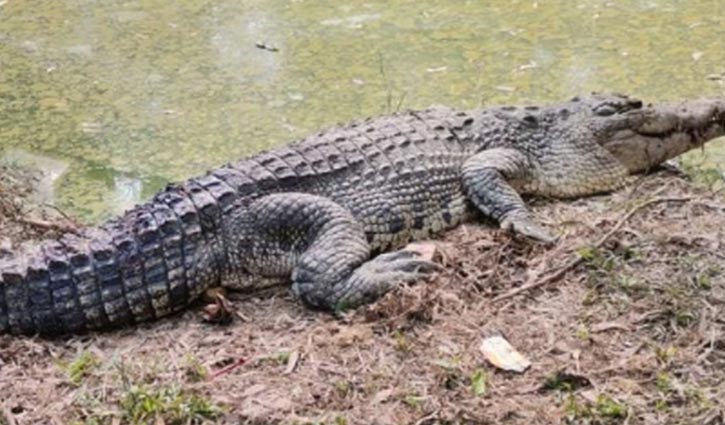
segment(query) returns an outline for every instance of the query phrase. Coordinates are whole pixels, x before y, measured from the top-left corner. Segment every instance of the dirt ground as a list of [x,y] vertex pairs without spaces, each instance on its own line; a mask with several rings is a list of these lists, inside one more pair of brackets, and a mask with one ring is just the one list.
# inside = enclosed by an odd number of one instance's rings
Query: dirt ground
[[[172,318],[117,331],[56,340],[0,336],[0,424],[134,423],[335,424],[725,424],[725,232],[722,227],[725,195],[670,171],[659,171],[614,194],[572,201],[534,201],[537,219],[563,237],[552,249],[511,237],[485,224],[466,224],[435,242],[444,272],[432,280],[398,290],[375,303],[341,317],[310,311],[295,303],[283,287],[258,294],[230,295],[234,319],[227,325],[205,323],[200,305]],[[57,212],[39,209],[29,212],[23,198],[27,179],[8,169],[0,171],[0,252],[21,240],[55,235],[50,223],[68,224]],[[483,338],[501,333],[533,366],[523,374],[497,370],[486,361],[479,348]]]

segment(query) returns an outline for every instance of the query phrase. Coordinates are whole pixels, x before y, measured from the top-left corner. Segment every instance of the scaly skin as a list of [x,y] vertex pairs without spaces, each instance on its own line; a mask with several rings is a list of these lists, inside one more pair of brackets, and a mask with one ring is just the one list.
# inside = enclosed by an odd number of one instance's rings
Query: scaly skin
[[624,184],[629,174],[642,171],[725,133],[725,103],[721,100],[704,100],[673,105],[645,106],[635,99],[617,95],[597,95],[545,107],[504,107],[475,111],[434,109],[369,119],[332,129],[281,148],[259,154],[166,189],[150,201],[101,226],[45,242],[0,263],[0,333],[56,335],[112,327],[154,319],[184,308],[207,288],[221,285],[244,290],[291,280],[293,292],[308,305],[324,309],[348,308],[373,300],[399,283],[416,279],[438,268],[408,251],[393,251],[409,241],[428,237],[470,218],[476,209],[498,221],[503,228],[549,243],[556,240],[532,220],[519,194],[571,197],[612,190]]

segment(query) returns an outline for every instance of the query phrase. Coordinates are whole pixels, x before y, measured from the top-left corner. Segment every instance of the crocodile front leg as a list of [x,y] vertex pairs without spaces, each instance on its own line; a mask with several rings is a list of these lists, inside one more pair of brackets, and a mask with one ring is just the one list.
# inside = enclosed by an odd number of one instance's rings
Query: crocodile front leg
[[235,221],[235,228],[231,229],[232,237],[236,238],[234,257],[229,259],[232,267],[249,275],[258,275],[270,278],[279,277],[291,278],[293,292],[308,305],[321,309],[336,310],[354,307],[374,300],[400,283],[414,280],[438,268],[435,264],[421,259],[414,252],[400,251],[384,254],[369,260],[371,248],[365,237],[363,226],[349,211],[328,198],[300,193],[284,193],[265,196],[254,202]]
[[495,148],[482,151],[468,159],[462,166],[462,184],[467,197],[476,207],[486,215],[496,220],[500,223],[501,228],[521,234],[546,243],[553,243],[555,238],[533,221],[529,211],[515,187],[521,187],[530,177],[529,172],[531,165],[527,157],[518,150],[503,148]]

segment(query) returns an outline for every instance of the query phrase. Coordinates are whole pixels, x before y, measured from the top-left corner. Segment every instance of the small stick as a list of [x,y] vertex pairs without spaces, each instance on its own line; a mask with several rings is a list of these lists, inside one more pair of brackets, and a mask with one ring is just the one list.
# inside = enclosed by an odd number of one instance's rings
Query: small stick
[[44,203],[43,206],[54,210],[58,213],[67,221],[72,224],[77,226],[77,224],[76,220],[67,214],[67,213],[57,206],[53,204],[48,203]]
[[55,223],[43,220],[28,218],[17,218],[16,221],[25,224],[33,226],[45,230],[55,230],[63,232],[72,233],[78,233],[78,227],[69,224],[65,224]]
[[421,425],[426,422],[434,419],[438,418],[439,409],[436,410],[429,414],[424,416],[417,421],[416,420],[415,425]]
[[218,370],[211,375],[208,379],[210,381],[220,376],[228,373],[240,366],[241,366],[247,362],[244,358],[240,357],[234,362]]
[[[525,284],[493,299],[493,302],[498,302],[515,296],[519,294],[545,285],[555,281],[561,278],[569,271],[580,264],[584,261],[583,257],[578,255],[571,259],[562,266],[555,270],[550,269],[544,274],[551,273],[544,277],[539,274],[532,278]],[[599,248],[606,242],[629,220],[639,211],[649,206],[666,202],[689,202],[693,197],[661,197],[651,199],[640,204],[634,207],[617,222],[612,229],[599,239],[592,247]]]

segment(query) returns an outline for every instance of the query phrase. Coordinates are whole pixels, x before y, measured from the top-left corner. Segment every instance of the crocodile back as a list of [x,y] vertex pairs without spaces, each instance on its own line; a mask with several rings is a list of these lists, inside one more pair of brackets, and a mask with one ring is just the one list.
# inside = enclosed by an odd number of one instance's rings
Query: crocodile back
[[276,192],[294,192],[309,193],[328,197],[348,209],[363,223],[370,243],[375,251],[382,251],[454,226],[464,217],[466,205],[460,182],[460,165],[478,148],[473,130],[474,118],[470,114],[442,108],[436,108],[418,112],[410,112],[358,121],[319,133],[278,149],[263,152],[212,172],[216,176],[239,188],[240,197],[253,197]]

